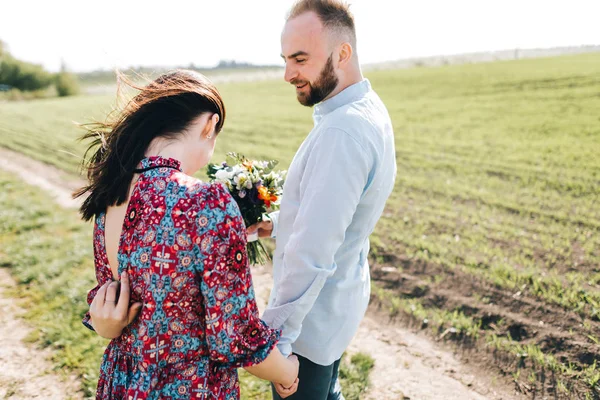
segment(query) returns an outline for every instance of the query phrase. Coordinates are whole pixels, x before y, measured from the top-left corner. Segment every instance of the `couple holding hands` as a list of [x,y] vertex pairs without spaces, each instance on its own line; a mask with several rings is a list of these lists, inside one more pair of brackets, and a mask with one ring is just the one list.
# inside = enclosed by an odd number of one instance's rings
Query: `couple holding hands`
[[[198,72],[180,70],[165,74],[148,84],[110,122],[88,125],[92,156],[87,167],[89,184],[75,194],[85,198],[80,210],[84,220],[94,220],[94,255],[98,284],[88,295],[89,310],[83,324],[111,340],[102,361],[96,399],[239,399],[238,367],[273,383],[273,398],[317,400],[344,399],[337,377],[340,359],[362,320],[370,298],[369,239],[395,183],[396,167],[393,129],[387,110],[361,72],[356,49],[354,19],[347,5],[338,0],[299,0],[291,9],[281,37],[286,81],[294,86],[299,103],[314,108],[314,127],[302,143],[289,168],[280,209],[267,220],[246,228],[237,205],[223,184],[202,182],[191,176],[209,163],[226,117],[225,106],[217,88]],[[266,311],[259,318],[246,249],[247,234],[254,233],[277,240],[273,260],[274,284]]]

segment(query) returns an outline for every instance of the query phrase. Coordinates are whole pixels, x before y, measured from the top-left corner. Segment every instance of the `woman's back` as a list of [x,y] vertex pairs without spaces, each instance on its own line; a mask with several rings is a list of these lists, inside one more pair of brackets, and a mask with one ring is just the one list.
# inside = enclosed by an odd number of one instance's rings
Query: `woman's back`
[[[131,284],[131,301],[144,303],[139,316],[107,348],[102,365],[97,397],[102,399],[119,398],[160,398],[185,399],[205,394],[207,398],[239,398],[239,387],[235,368],[261,362],[277,342],[279,332],[268,328],[258,317],[245,250],[245,228],[238,207],[223,186],[205,184],[182,173],[178,160],[151,156],[142,160],[140,167],[142,172],[133,189],[122,226],[118,252],[118,276],[127,271]],[[88,301],[94,298],[100,286],[112,280],[113,272],[110,268],[105,247],[105,212],[97,217],[94,232],[95,261],[98,285],[88,296]]]

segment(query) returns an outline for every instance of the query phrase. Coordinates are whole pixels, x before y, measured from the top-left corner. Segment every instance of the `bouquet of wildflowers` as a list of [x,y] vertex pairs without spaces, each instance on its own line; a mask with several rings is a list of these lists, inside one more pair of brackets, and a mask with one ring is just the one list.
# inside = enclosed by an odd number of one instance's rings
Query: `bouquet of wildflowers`
[[[285,179],[286,171],[273,171],[274,167],[279,163],[275,160],[267,161],[250,160],[236,153],[227,153],[228,158],[233,162],[218,164],[209,164],[207,168],[207,174],[211,182],[221,182],[226,186],[238,205],[247,227],[263,220],[264,214],[278,209]],[[249,238],[247,248],[250,264],[264,264],[269,258],[268,252],[258,238]]]

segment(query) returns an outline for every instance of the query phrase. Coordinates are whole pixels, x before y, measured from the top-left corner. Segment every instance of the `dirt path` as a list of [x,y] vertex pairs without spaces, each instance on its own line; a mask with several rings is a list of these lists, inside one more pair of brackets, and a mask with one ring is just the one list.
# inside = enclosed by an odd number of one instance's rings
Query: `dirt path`
[[68,208],[76,208],[79,203],[71,198],[72,191],[82,186],[85,182],[81,179],[76,179],[67,175],[62,171],[52,166],[31,159],[19,153],[0,147],[0,169],[13,173],[21,177],[24,181],[49,193],[56,201],[60,206]]
[[28,399],[80,399],[78,381],[73,377],[67,377],[52,370],[52,364],[48,361],[49,351],[38,349],[23,342],[31,330],[19,316],[25,311],[18,306],[18,301],[6,295],[6,290],[14,287],[15,283],[6,269],[0,269],[0,366],[0,398],[5,399],[23,400]]
[[[406,329],[381,322],[382,318],[377,318],[371,312],[364,320],[348,351],[352,353],[360,351],[370,354],[375,360],[375,366],[371,376],[371,387],[364,399],[376,400],[455,400],[511,399],[512,395],[505,393],[498,393],[470,374],[468,368],[460,363],[456,357],[446,350],[440,348],[426,338],[417,335]],[[14,377],[7,382],[0,372],[0,394],[7,390],[24,391],[29,386],[31,373],[23,372],[23,365],[30,365],[32,371],[46,371],[45,356],[37,350],[23,344],[22,339],[25,335],[14,335],[15,329],[25,331],[24,325],[18,318],[18,312],[4,311],[4,304],[10,304],[15,301],[3,297],[1,292],[2,318],[0,362],[5,366],[4,370],[12,371]],[[82,183],[68,178],[59,170],[27,158],[19,154],[0,148],[0,168],[16,173],[25,181],[51,193],[58,203],[66,207],[73,207],[77,204],[70,199],[70,192]],[[259,309],[263,310],[269,295],[272,280],[269,267],[254,267],[253,272]],[[27,360],[4,356],[5,352],[16,351],[30,354]],[[53,381],[52,385],[39,383],[37,387],[49,387],[60,390],[55,378],[48,378]],[[5,271],[1,270],[4,282],[10,280]],[[66,385],[62,393],[69,392]],[[65,398],[58,396],[44,398]]]

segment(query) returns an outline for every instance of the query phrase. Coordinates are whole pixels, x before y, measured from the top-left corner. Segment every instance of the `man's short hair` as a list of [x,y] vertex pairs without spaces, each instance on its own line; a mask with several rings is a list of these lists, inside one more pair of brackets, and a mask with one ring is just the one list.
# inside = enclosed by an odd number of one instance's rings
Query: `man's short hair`
[[318,16],[324,27],[336,33],[346,36],[350,43],[356,51],[356,35],[354,18],[349,9],[349,5],[341,0],[297,0],[288,14],[287,21],[307,12],[313,12]]

